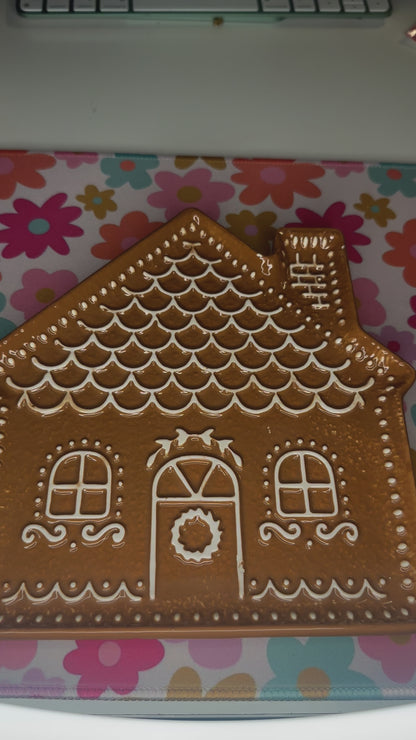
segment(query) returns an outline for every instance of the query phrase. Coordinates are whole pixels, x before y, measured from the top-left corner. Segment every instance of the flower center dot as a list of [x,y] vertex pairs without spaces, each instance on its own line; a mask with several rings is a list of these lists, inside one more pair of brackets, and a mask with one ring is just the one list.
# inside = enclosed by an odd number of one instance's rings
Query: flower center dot
[[14,164],[13,160],[8,157],[6,157],[2,156],[1,158],[0,156],[0,175],[5,175],[10,173],[14,168]]
[[310,667],[301,671],[298,676],[297,683],[297,687],[303,697],[310,699],[321,699],[326,698],[329,694],[331,686],[331,682],[327,674],[322,669],[314,667]]
[[102,198],[98,196],[95,196],[92,200],[93,203],[97,205],[98,205],[102,204]]
[[370,211],[371,209],[371,212],[375,213],[379,213],[380,209],[378,205],[372,205]]
[[101,664],[107,667],[111,667],[117,664],[121,656],[121,648],[116,642],[106,641],[101,644],[98,650],[98,656]]
[[129,172],[135,169],[136,166],[133,160],[124,160],[120,162],[120,167],[123,171],[128,172]]
[[177,194],[178,198],[183,202],[192,203],[196,202],[200,200],[202,196],[200,189],[194,186],[185,186],[180,188]]
[[395,635],[390,635],[390,640],[394,642],[396,644],[401,645],[409,643],[411,641],[412,635],[406,634],[399,634]]
[[41,303],[48,304],[50,303],[54,300],[55,296],[55,292],[50,288],[42,288],[36,292],[36,299]]
[[28,229],[32,234],[37,235],[42,235],[48,232],[50,228],[49,222],[45,219],[42,218],[32,219],[28,225]]
[[394,180],[398,180],[402,179],[403,176],[401,171],[393,168],[388,170],[386,174],[388,178]]
[[283,183],[286,179],[286,173],[284,169],[280,167],[276,166],[272,166],[261,169],[260,176],[263,181],[269,184],[275,185],[279,185]]
[[245,228],[245,234],[249,236],[256,236],[258,233],[258,227],[254,224],[248,224]]
[[390,350],[395,353],[399,352],[400,348],[400,343],[394,340],[390,340],[387,345]]

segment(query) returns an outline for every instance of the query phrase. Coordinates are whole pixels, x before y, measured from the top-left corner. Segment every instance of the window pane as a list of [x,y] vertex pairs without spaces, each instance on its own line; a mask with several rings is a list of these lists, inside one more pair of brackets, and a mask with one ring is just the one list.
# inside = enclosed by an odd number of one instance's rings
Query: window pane
[[305,513],[305,508],[304,495],[302,489],[286,488],[279,488],[280,500],[280,505],[282,512],[288,515],[293,514],[300,514]]
[[330,514],[334,513],[334,505],[333,494],[331,488],[309,488],[309,503],[311,512],[322,514]]
[[86,484],[106,484],[108,480],[107,468],[104,460],[98,456],[93,454],[89,454],[85,457],[84,464],[83,482]]
[[308,482],[313,483],[329,483],[330,479],[329,472],[324,462],[318,458],[313,455],[306,455],[305,457],[306,477]]
[[279,481],[282,483],[301,483],[302,481],[301,474],[300,457],[298,454],[294,453],[287,456],[281,463],[279,469]]
[[50,502],[50,513],[54,516],[73,516],[75,511],[76,501],[76,490],[72,489],[65,490],[59,489],[53,489]]
[[80,514],[84,516],[101,516],[106,513],[107,503],[107,493],[105,489],[91,490],[83,489],[82,494],[80,508]]
[[63,484],[74,484],[78,482],[79,475],[80,459],[79,455],[64,456],[66,457],[57,465],[54,476],[53,482],[58,485]]

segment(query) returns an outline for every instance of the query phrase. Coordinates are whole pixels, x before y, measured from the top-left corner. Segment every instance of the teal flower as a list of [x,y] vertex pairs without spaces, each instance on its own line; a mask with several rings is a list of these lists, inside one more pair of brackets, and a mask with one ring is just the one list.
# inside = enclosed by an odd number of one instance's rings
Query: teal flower
[[137,190],[142,189],[148,186],[152,183],[152,177],[148,174],[148,170],[155,169],[159,163],[158,157],[152,155],[146,156],[131,155],[119,153],[111,157],[107,157],[102,159],[100,164],[102,172],[108,176],[105,182],[107,186],[118,188],[128,183],[132,188]]
[[326,638],[312,637],[305,644],[294,638],[273,638],[269,640],[267,650],[268,661],[275,675],[261,690],[261,698],[274,700],[285,699],[289,700],[300,699],[325,699],[382,698],[381,691],[370,678],[349,668],[354,656],[354,640],[348,637],[330,637]]
[[368,167],[368,175],[373,182],[379,185],[378,192],[383,195],[390,196],[398,192],[402,193],[405,197],[416,197],[416,165],[398,165],[387,163]]
[[[0,339],[6,336],[16,328],[16,325],[11,321],[5,318],[0,316]],[[0,311],[2,311],[6,304],[6,299],[3,293],[0,293]]]

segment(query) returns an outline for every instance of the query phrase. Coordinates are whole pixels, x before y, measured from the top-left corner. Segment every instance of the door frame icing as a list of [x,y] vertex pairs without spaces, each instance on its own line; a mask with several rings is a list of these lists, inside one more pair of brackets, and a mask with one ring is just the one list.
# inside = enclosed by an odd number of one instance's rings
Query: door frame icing
[[[173,502],[191,505],[200,504],[231,502],[234,504],[236,542],[236,564],[239,598],[244,599],[244,572],[240,512],[239,487],[238,479],[233,469],[221,459],[211,455],[195,453],[178,456],[164,463],[155,474],[152,485],[152,502],[149,571],[149,596],[152,601],[156,598],[156,588],[157,554],[156,550],[157,506],[158,502]],[[167,468],[174,467],[178,472],[178,463],[191,461],[201,462],[205,461],[212,463],[200,483],[198,491],[194,491],[179,470],[179,476],[183,481],[185,487],[189,492],[190,496],[172,496],[160,497],[157,492],[160,478]],[[218,465],[227,472],[233,482],[233,496],[214,496],[204,497],[201,492],[206,481],[213,470]]]

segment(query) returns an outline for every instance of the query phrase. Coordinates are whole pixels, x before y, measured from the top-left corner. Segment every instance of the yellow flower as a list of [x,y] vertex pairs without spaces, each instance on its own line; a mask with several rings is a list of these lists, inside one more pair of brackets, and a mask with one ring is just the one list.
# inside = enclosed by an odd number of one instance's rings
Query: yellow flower
[[256,696],[256,685],[254,680],[249,674],[241,673],[231,675],[223,679],[212,688],[204,690],[201,679],[197,672],[193,668],[187,667],[183,667],[178,669],[172,676],[168,686],[166,698],[171,700],[190,699],[202,699],[205,693],[205,699],[254,699]]
[[[222,170],[226,168],[226,160],[222,157],[201,157],[202,160],[210,167],[217,170]],[[193,165],[198,159],[198,157],[186,156],[177,156],[174,163],[176,168],[181,169],[187,169]]]
[[230,214],[225,217],[230,225],[229,230],[235,236],[258,252],[265,254],[271,254],[273,249],[273,242],[276,232],[276,228],[272,225],[276,219],[276,214],[272,212],[263,212],[259,214],[255,214],[247,210],[243,210],[238,214]]
[[388,221],[397,217],[394,211],[388,207],[390,200],[387,198],[374,199],[370,194],[362,193],[360,197],[360,201],[354,205],[355,208],[363,212],[365,218],[374,220],[378,226],[383,227],[387,226]]
[[84,194],[76,196],[77,200],[84,204],[84,211],[93,211],[96,218],[103,219],[109,211],[113,211],[117,210],[117,204],[111,199],[114,194],[114,190],[99,191],[95,185],[87,185],[85,188]]

